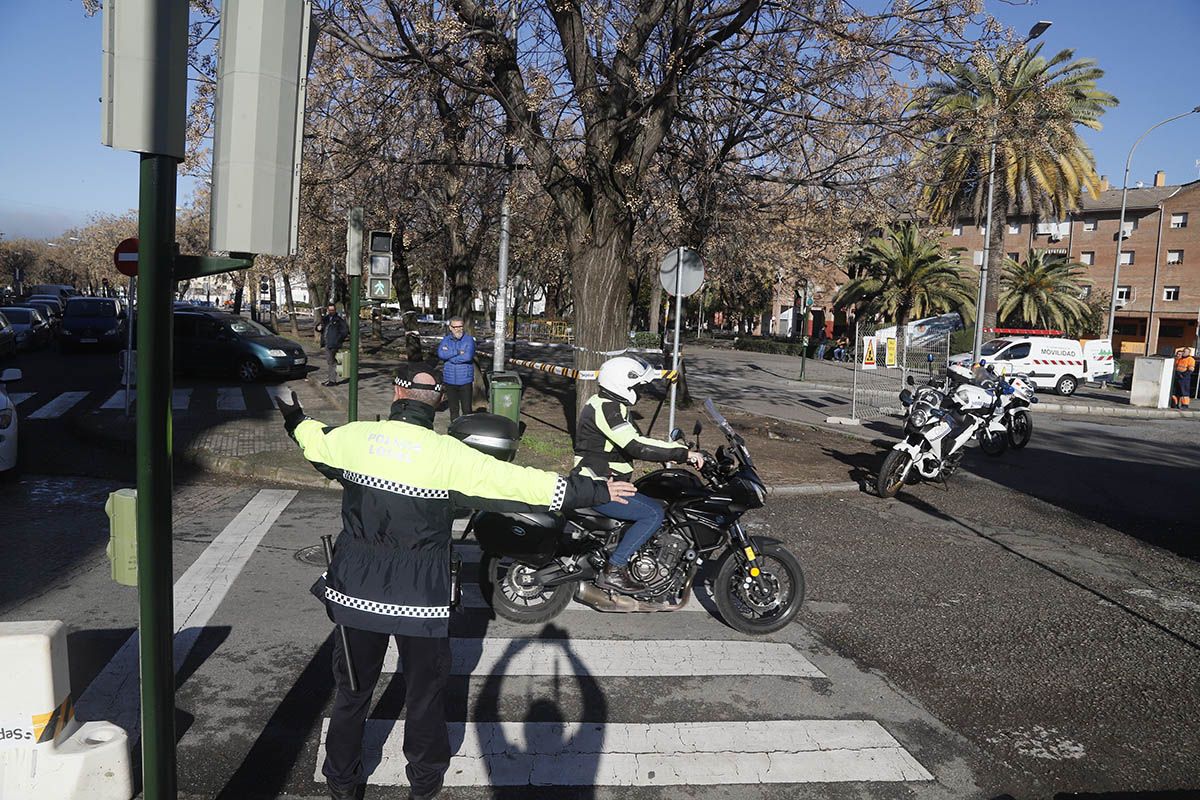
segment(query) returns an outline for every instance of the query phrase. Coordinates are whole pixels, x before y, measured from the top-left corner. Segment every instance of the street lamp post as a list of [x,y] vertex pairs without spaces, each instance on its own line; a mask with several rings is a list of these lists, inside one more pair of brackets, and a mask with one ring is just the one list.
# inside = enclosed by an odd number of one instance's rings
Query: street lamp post
[[[1151,132],[1161,126],[1194,113],[1200,113],[1200,105],[1191,110],[1168,118],[1150,127],[1134,142],[1129,151],[1124,169],[1121,206],[1117,236],[1117,242],[1112,289],[1110,301],[1110,312],[1107,330],[1107,337],[1111,343],[1113,336],[1115,324],[1115,315],[1117,308],[1117,295],[1119,283],[1122,248],[1124,237],[1124,225],[1127,206],[1128,180],[1133,153],[1140,142]],[[1150,327],[1152,320],[1148,320],[1146,334],[1148,344],[1151,332]]]
[[[973,350],[972,363],[979,363],[983,339],[985,308],[987,297],[988,264],[990,257],[990,241],[992,233],[996,146],[996,119],[993,117],[990,135],[990,146],[988,176],[988,192],[984,247],[976,309],[976,326]],[[1024,41],[1026,45],[1044,34],[1051,26],[1053,22],[1042,20],[1032,26]]]

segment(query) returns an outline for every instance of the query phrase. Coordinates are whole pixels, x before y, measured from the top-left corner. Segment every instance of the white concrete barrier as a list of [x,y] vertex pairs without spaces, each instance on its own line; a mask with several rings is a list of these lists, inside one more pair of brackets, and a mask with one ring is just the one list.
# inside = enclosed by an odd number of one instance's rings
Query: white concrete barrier
[[81,725],[75,720],[69,670],[65,625],[60,621],[0,622],[0,660],[5,674],[0,684],[0,798],[7,800],[129,800],[133,794],[128,743],[125,730],[106,722],[88,722]]
[[1154,408],[1168,408],[1173,376],[1173,359],[1154,356],[1146,357],[1136,357],[1134,372],[1131,386],[1130,405]]

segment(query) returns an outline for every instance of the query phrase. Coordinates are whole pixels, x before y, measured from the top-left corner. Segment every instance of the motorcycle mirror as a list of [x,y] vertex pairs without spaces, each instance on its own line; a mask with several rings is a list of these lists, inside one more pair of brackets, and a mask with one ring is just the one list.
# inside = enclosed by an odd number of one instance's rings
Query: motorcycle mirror
[[915,385],[915,379],[911,374],[906,377],[905,383],[910,386]]
[[913,397],[912,393],[909,389],[905,389],[900,392],[899,398],[902,404],[906,406],[911,405],[913,401]]
[[703,426],[700,420],[697,420],[694,425],[693,430],[693,436],[699,436],[703,430]]
[[669,437],[671,441],[680,441],[684,439],[684,433],[681,428],[675,427],[677,428],[672,429]]
[[928,353],[926,358],[927,362],[928,363],[932,364],[934,361],[934,354],[932,353]]

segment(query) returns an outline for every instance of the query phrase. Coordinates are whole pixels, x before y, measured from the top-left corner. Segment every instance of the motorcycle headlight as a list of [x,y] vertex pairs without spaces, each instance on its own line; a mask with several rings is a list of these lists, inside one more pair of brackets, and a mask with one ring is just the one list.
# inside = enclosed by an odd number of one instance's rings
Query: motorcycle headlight
[[287,357],[288,354],[284,351],[279,349],[270,349],[267,354],[273,357],[280,358]]
[[0,430],[5,430],[12,425],[14,417],[14,412],[10,409],[0,410]]
[[913,425],[917,427],[923,427],[929,420],[929,413],[926,407],[915,407],[910,414],[910,418]]

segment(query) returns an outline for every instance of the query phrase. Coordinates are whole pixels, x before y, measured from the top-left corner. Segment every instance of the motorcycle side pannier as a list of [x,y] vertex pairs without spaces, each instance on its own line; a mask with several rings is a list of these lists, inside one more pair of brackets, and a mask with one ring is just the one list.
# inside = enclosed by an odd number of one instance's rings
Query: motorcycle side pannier
[[558,540],[563,524],[562,515],[542,512],[481,512],[476,514],[471,523],[472,533],[483,551],[491,554],[515,557],[534,565],[540,565],[548,560],[556,553]]
[[518,424],[505,416],[480,412],[461,416],[449,424],[448,434],[473,448],[506,462],[511,462],[515,457],[519,446],[520,432]]

